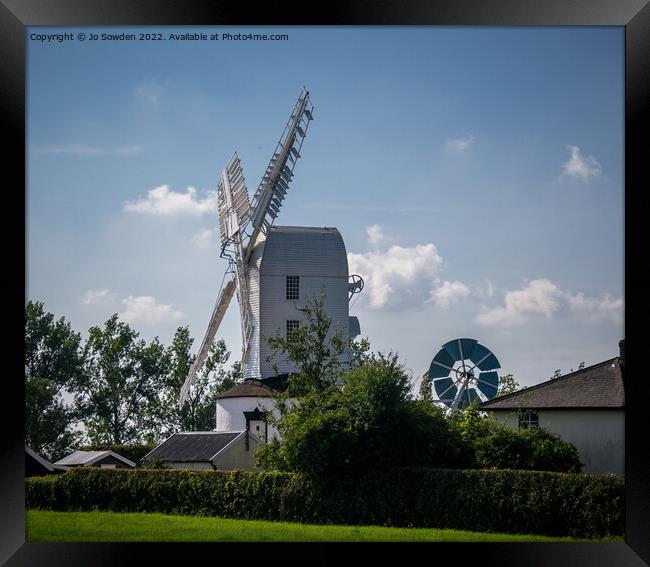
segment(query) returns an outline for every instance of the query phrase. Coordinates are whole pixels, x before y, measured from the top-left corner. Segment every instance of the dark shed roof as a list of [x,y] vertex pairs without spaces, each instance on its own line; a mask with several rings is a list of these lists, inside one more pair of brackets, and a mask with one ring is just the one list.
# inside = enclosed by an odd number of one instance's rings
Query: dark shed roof
[[208,462],[237,437],[243,432],[181,432],[173,435],[167,439],[143,458],[147,460],[158,460],[170,462]]
[[52,464],[26,445],[25,446],[25,472],[26,476],[43,475],[53,473],[63,472],[68,469],[66,467]]
[[623,381],[618,357],[603,362],[504,396],[498,397],[478,405],[481,410],[516,409],[521,408],[623,408],[625,400]]

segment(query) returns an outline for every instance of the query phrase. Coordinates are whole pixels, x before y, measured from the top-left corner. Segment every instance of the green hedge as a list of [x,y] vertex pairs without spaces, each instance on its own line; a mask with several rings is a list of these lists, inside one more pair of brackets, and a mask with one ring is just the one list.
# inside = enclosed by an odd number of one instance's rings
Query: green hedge
[[293,474],[172,470],[111,470],[92,468],[79,468],[51,477],[33,477],[26,479],[26,507],[60,510],[101,510],[209,515],[247,519],[265,519],[327,524],[359,524],[446,528],[492,532],[535,534],[592,538],[623,535],[624,531],[624,486],[622,478],[528,471],[491,470],[396,469],[390,473],[365,479],[362,483],[341,483],[328,493],[317,493],[299,476]]

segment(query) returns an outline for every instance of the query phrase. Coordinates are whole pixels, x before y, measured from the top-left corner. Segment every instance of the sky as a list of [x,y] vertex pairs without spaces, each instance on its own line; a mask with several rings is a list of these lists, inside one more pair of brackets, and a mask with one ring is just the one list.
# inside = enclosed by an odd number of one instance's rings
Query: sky
[[[374,350],[398,352],[416,383],[444,342],[461,337],[473,337],[497,354],[502,368],[525,386],[617,355],[624,332],[624,31],[622,27],[504,28],[423,27],[157,28],[37,28],[28,28],[28,80],[27,295],[83,334],[116,312],[148,341],[157,336],[167,344],[178,327],[188,325],[197,349],[207,326],[227,263],[219,257],[215,192],[220,172],[236,150],[241,159],[250,194],[254,194],[303,84],[310,92],[315,114],[277,225],[336,226],[345,240],[350,272],[363,275],[366,285],[350,306]],[[287,40],[171,40],[169,34],[198,33],[287,34]],[[237,359],[241,354],[238,306],[234,300],[218,333]],[[160,34],[165,40],[91,40],[91,34]],[[74,34],[62,42],[47,35],[65,32]]]

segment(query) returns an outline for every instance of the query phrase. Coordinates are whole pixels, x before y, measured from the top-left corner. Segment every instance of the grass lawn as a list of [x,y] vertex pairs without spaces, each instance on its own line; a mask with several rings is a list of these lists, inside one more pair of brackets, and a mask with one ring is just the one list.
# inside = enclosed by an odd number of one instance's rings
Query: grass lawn
[[255,521],[193,516],[180,516],[155,513],[75,512],[62,512],[35,510],[27,510],[26,521],[26,541],[73,541],[78,542],[109,541],[585,541],[566,538],[555,538],[542,536],[484,533],[453,530],[394,528],[368,526],[327,526],[280,522]]

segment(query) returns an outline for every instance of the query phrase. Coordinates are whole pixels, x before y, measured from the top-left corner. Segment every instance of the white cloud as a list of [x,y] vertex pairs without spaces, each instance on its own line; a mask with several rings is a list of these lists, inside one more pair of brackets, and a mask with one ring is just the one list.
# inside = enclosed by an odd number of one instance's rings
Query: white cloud
[[490,280],[486,278],[481,284],[475,284],[473,291],[474,295],[480,298],[487,299],[491,298],[494,294],[494,285]]
[[388,307],[408,307],[423,303],[429,297],[436,274],[442,263],[442,259],[433,243],[410,247],[392,246],[385,252],[374,251],[360,254],[350,253],[348,257],[350,273],[357,273],[364,278],[365,288],[359,298],[373,309]]
[[470,295],[470,290],[468,286],[459,281],[450,282],[446,280],[443,284],[431,290],[431,294],[429,302],[433,302],[438,306],[443,307],[447,307],[452,303],[457,301]]
[[569,160],[562,165],[563,171],[561,177],[574,180],[579,179],[586,182],[593,178],[598,178],[602,173],[602,168],[594,156],[590,155],[583,157],[579,147],[567,144],[566,148],[571,154]]
[[94,304],[101,302],[109,297],[110,291],[109,289],[103,289],[99,290],[87,290],[84,295],[81,302],[87,305]]
[[197,190],[193,187],[189,187],[185,193],[172,191],[168,185],[161,185],[148,191],[147,197],[134,202],[128,201],[124,203],[124,211],[154,215],[163,215],[167,216],[178,215],[186,215],[199,216],[206,213],[215,213],[217,207],[216,194],[212,193],[202,200],[197,199]]
[[206,229],[195,233],[192,237],[192,243],[199,248],[206,249],[213,245],[213,239],[216,231],[211,229]]
[[448,139],[445,144],[448,149],[456,151],[463,151],[469,147],[475,139],[475,138],[472,134],[466,138],[456,139]]
[[180,319],[183,315],[181,311],[173,309],[171,305],[157,303],[154,297],[148,296],[131,296],[131,295],[121,301],[125,306],[125,310],[117,315],[123,320],[129,324],[138,323],[158,323],[163,321]]
[[614,299],[608,294],[601,298],[585,297],[583,293],[579,292],[578,294],[567,297],[570,309],[575,312],[591,321],[594,321],[606,318],[617,321],[621,320],[624,312],[624,303],[622,298]]
[[621,316],[624,312],[624,303],[623,298],[612,299],[608,293],[598,304],[597,308],[600,313],[607,315],[611,315],[617,318]]
[[41,148],[36,148],[37,152],[42,154],[59,155],[70,155],[78,157],[93,156],[131,156],[139,154],[143,151],[143,147],[134,145],[126,146],[121,146],[113,148],[100,147],[77,143],[70,143],[68,144],[61,144],[48,146]]
[[368,236],[368,242],[373,246],[378,246],[384,243],[392,241],[383,234],[383,226],[376,224],[366,228],[366,232]]
[[589,321],[595,321],[607,318],[617,321],[621,320],[623,312],[623,299],[612,299],[609,295],[599,298],[587,297],[581,292],[574,294],[562,290],[558,285],[545,278],[530,281],[523,289],[506,292],[503,305],[486,311],[477,316],[477,322],[486,326],[499,326],[506,327],[520,325],[526,322],[530,316],[543,316],[549,319],[558,312],[573,313]]

